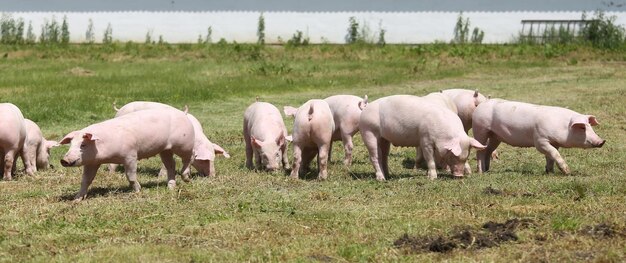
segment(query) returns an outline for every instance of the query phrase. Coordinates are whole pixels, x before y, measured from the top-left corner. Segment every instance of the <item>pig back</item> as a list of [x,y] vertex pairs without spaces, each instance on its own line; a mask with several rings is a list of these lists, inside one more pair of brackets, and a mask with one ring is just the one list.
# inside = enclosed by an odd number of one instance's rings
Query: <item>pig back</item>
[[272,104],[264,102],[255,102],[247,108],[244,114],[244,122],[246,131],[249,135],[261,140],[261,141],[270,140],[275,140],[282,132],[285,137],[286,135],[286,128],[279,110]]
[[172,150],[175,152],[184,152],[193,150],[194,142],[194,130],[192,125],[184,112],[174,109],[150,109],[134,112],[87,127],[83,130],[94,132],[97,136],[101,138],[98,149],[98,155],[104,158],[112,156],[125,156],[125,152],[136,152],[139,159],[150,157],[166,150]]
[[4,150],[12,149],[16,150],[20,149],[23,145],[27,132],[24,123],[24,118],[21,112],[18,107],[10,103],[0,103],[0,146]]
[[[340,131],[347,134],[355,134],[359,129],[359,121],[362,110],[359,108],[359,104],[364,99],[353,95],[334,95],[323,100],[327,102],[332,114],[336,131],[333,139],[340,139],[338,132]],[[338,138],[334,138],[336,134]]]
[[463,127],[459,117],[450,110],[442,106],[430,102],[426,99],[409,95],[397,95],[388,97],[380,105],[380,114],[381,136],[396,146],[417,146],[424,137],[439,137],[449,133],[455,133],[459,131],[463,132]]

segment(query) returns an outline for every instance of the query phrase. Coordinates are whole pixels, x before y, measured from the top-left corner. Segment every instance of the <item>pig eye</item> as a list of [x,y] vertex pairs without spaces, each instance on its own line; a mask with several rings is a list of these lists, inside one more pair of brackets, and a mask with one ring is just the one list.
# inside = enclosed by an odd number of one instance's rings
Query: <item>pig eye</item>
[[82,149],[86,147],[86,144],[81,144],[80,147]]

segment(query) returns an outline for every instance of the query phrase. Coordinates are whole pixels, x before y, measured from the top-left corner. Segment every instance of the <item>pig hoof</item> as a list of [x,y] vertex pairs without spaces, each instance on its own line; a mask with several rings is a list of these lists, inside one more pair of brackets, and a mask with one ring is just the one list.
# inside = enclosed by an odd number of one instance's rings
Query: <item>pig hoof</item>
[[140,184],[136,182],[135,183],[131,183],[131,185],[130,185],[134,192],[139,192],[141,188]]
[[170,180],[172,181],[168,181],[168,189],[173,190],[176,186],[176,181],[174,180]]
[[376,180],[380,182],[384,182],[385,180],[385,178],[383,177],[376,177]]
[[5,176],[4,175],[3,180],[7,181],[11,181],[12,179],[12,177],[10,176]]
[[191,180],[189,176],[187,175],[183,175],[182,177],[183,181],[187,183],[191,182]]
[[84,199],[84,196],[76,196],[72,202],[73,203],[75,204],[78,203]]

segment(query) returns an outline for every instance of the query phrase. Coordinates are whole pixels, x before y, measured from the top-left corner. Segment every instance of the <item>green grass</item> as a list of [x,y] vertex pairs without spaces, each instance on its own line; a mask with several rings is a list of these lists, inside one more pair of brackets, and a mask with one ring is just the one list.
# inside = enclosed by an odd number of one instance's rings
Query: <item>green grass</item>
[[[168,191],[164,178],[156,178],[160,164],[158,157],[139,162],[140,193],[132,193],[123,174],[108,175],[102,168],[91,187],[87,199],[75,205],[70,201],[79,188],[82,168],[62,168],[58,163],[68,146],[53,149],[51,161],[57,169],[39,172],[31,178],[22,173],[13,181],[0,183],[0,261],[137,261],[141,262],[216,261],[236,262],[243,261],[491,261],[622,261],[626,259],[626,237],[600,238],[581,233],[585,227],[608,223],[623,231],[626,227],[626,179],[624,175],[626,155],[626,54],[618,52],[604,52],[582,47],[553,47],[547,55],[543,46],[467,46],[433,45],[376,47],[319,45],[285,49],[279,46],[225,45],[200,46],[190,45],[145,46],[133,44],[118,44],[111,46],[74,46],[59,48],[0,46],[0,97],[19,106],[26,117],[38,122],[46,138],[57,140],[70,131],[113,117],[112,102],[122,105],[133,100],[154,100],[180,107],[186,104],[203,125],[207,136],[231,153],[231,159],[217,158],[217,178],[194,177],[191,183],[179,182],[176,191]],[[454,180],[444,174],[438,180],[428,181],[425,170],[411,170],[414,149],[392,147],[388,182],[376,182],[360,135],[355,136],[354,166],[344,168],[342,146],[336,143],[327,181],[288,179],[284,173],[255,173],[245,169],[241,126],[243,111],[258,96],[282,109],[284,105],[296,106],[312,98],[322,98],[336,94],[369,95],[370,100],[393,94],[424,95],[435,90],[460,87],[475,88],[493,97],[566,107],[584,113],[597,115],[601,125],[594,130],[608,142],[602,149],[561,149],[574,175],[544,174],[545,158],[535,150],[500,146],[500,156],[489,173]],[[446,234],[461,226],[479,227],[487,221],[503,222],[511,218],[531,218],[537,225],[519,232],[519,240],[480,250],[454,250],[448,253],[411,253],[392,245],[401,235],[426,236]],[[488,186],[508,194],[494,195],[483,193]],[[284,119],[291,131],[291,120]]]

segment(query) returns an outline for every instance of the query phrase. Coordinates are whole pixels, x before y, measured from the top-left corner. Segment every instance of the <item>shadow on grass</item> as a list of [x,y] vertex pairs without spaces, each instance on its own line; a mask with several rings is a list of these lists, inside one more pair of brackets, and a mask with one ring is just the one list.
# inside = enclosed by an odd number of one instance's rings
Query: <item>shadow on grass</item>
[[[110,194],[117,193],[132,193],[133,189],[129,186],[124,187],[93,187],[89,189],[87,194],[87,198],[101,197],[106,196]],[[159,187],[167,187],[167,182],[162,182],[153,181],[141,184],[142,189],[147,189]],[[74,201],[75,196],[79,189],[75,189],[77,191],[69,194],[62,195],[59,200],[60,202],[67,201]]]

